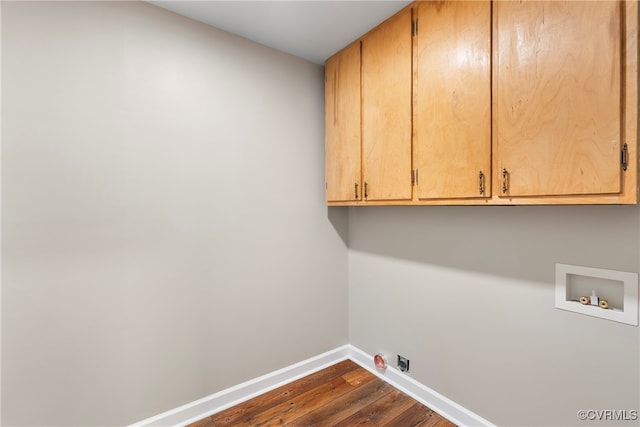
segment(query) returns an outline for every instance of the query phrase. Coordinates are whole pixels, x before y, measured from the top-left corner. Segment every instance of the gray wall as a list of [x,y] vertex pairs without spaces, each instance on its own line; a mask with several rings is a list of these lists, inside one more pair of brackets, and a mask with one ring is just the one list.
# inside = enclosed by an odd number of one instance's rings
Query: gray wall
[[134,422],[347,343],[347,247],[337,231],[346,227],[346,210],[327,211],[323,198],[323,68],[250,42],[140,2],[2,2],[2,425],[119,425]]
[[[403,354],[411,359],[411,376],[499,425],[575,425],[577,409],[638,409],[639,328],[553,309],[554,262],[639,271],[639,207],[413,207],[325,208],[323,201],[323,69],[142,3],[2,3],[2,425],[121,425],[142,419],[346,343],[348,324],[351,343],[370,353]],[[347,225],[350,250],[345,247]]]
[[[597,425],[594,421],[579,422],[575,413],[580,409],[639,410],[640,360],[638,327],[554,309],[555,262],[635,272],[639,270],[639,227],[640,209],[636,206],[437,207],[428,207],[383,207],[349,208],[349,290],[350,343],[369,353],[384,352],[391,360],[400,354],[409,358],[412,377],[498,425],[542,426]],[[638,421],[622,421],[619,425],[638,425]]]

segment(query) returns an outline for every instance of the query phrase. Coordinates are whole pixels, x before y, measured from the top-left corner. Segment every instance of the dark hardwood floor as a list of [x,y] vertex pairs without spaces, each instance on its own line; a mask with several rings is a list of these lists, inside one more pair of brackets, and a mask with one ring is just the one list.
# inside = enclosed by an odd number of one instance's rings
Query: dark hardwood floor
[[455,425],[410,397],[386,383],[350,360],[346,360],[337,364],[213,415],[190,425],[189,427],[250,426],[296,426],[300,427],[317,426],[325,426],[425,427],[429,426],[446,427]]

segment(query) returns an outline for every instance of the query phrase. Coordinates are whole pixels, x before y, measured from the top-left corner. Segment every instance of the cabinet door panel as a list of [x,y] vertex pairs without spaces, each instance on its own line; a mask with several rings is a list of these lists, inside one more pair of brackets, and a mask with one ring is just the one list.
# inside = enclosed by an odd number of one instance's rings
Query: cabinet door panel
[[411,92],[412,72],[411,9],[405,9],[366,35],[362,41],[362,112],[363,174],[368,200],[394,200],[411,199],[411,163],[412,159],[411,134],[411,108],[412,96]]
[[356,42],[327,60],[325,67],[325,156],[326,201],[352,201],[361,199],[361,138],[360,115],[360,43]]
[[621,191],[620,155],[621,151],[621,3],[612,1],[544,1],[504,2],[495,2],[497,25],[496,109],[495,114],[497,137],[496,143],[498,164],[495,177],[500,183],[504,168],[507,191],[496,189],[498,196],[577,195],[616,193]]
[[[418,199],[441,198],[490,197],[491,134],[491,6],[489,1],[429,1],[418,3],[417,63],[414,119],[416,166],[418,173]],[[480,174],[484,175],[481,194]]]

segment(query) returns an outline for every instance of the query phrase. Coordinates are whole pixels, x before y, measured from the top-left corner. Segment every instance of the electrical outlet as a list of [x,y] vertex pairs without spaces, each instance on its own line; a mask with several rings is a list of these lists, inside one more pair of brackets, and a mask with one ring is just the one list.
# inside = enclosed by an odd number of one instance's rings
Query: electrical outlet
[[408,372],[409,370],[409,359],[399,355],[397,357],[397,365],[400,371],[403,372]]

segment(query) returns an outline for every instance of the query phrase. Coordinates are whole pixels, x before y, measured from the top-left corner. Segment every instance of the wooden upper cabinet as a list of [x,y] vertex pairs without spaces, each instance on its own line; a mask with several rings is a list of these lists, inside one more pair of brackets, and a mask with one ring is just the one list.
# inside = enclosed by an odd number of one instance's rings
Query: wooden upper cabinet
[[360,105],[360,41],[352,44],[326,61],[325,68],[325,162],[326,200],[339,202],[360,200],[362,196],[361,175],[361,146]]
[[414,116],[414,137],[417,198],[423,199],[491,197],[491,5],[489,1],[425,1],[416,3],[417,29],[414,41],[416,45]]
[[638,202],[638,1],[529,0],[507,1],[426,0],[414,2],[326,61],[326,200],[329,205],[409,205],[464,204],[489,205],[524,204],[634,204]]
[[411,30],[412,12],[411,8],[406,8],[365,35],[362,40],[362,143],[364,194],[366,200],[376,201],[395,200],[410,200],[412,196],[411,176],[412,162],[412,131],[411,127],[412,107],[412,41]]
[[496,160],[494,194],[500,197],[541,196],[580,196],[614,194],[620,193],[622,180],[621,153],[623,146],[624,104],[622,99],[624,62],[622,40],[624,36],[623,3],[615,1],[498,1],[494,3],[496,36],[495,101],[494,109]]

